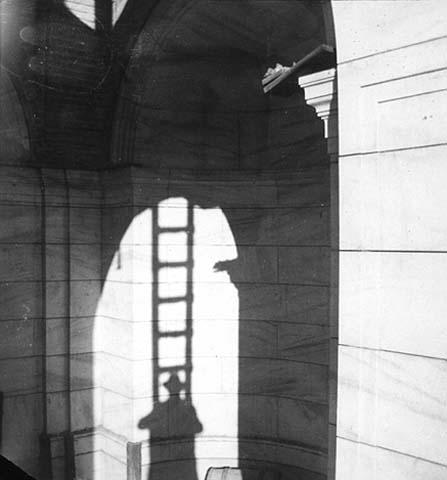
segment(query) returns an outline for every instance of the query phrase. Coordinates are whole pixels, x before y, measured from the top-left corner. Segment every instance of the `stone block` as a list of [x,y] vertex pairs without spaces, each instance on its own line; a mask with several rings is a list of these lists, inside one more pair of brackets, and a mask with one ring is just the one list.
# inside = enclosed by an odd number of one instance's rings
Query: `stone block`
[[277,355],[282,358],[297,361],[328,365],[329,361],[329,334],[327,326],[317,325],[299,324],[291,322],[280,322],[278,325],[278,338]]
[[[278,351],[278,324],[273,320],[253,320],[241,319],[239,329],[239,344],[236,340],[236,354],[242,357],[262,357],[275,358],[280,354]],[[217,350],[218,345],[215,346]]]
[[11,281],[0,282],[0,295],[2,310],[0,317],[3,320],[8,320],[18,319],[22,320],[33,319],[41,317],[42,312],[41,308],[42,298],[41,285],[40,281],[21,282]]
[[302,245],[310,245],[325,246],[329,245],[329,209],[320,206],[315,208],[285,209],[276,209],[272,212],[273,216],[272,227],[272,243],[278,245],[289,245],[293,246]]
[[[41,371],[42,373],[41,357],[34,357],[12,358],[0,360],[0,379],[3,391],[5,395],[24,395],[41,391],[42,382]],[[10,374],[14,371],[14,375]]]
[[97,380],[100,376],[98,368],[100,372],[101,366],[99,363],[102,355],[96,353],[89,352],[85,353],[72,353],[70,361],[70,372],[71,390],[78,390],[92,388],[96,386]]
[[101,239],[101,209],[98,207],[90,208],[92,207],[71,207],[69,211],[70,221],[70,239],[71,243],[87,244],[100,243]]
[[279,438],[278,423],[279,416],[278,403],[279,399],[273,396],[253,395],[239,395],[239,436],[249,438],[258,438],[273,439]]
[[3,406],[2,445],[2,454],[23,469],[31,474],[37,474],[38,469],[39,443],[39,435],[42,430],[42,398],[40,394],[33,394],[29,395],[21,395],[9,397],[5,397]]
[[446,465],[446,454],[442,444],[444,434],[447,370],[444,361],[431,358],[343,346],[339,350],[338,421],[337,427],[338,435],[347,439],[381,447],[440,464]]
[[68,221],[68,208],[64,203],[59,205],[45,205],[45,241],[50,244],[61,244],[68,243],[69,236]]
[[325,247],[278,247],[279,281],[281,282],[305,285],[328,286],[330,281],[330,253],[329,248]]
[[40,219],[41,210],[40,205],[31,204],[25,205],[10,203],[12,204],[3,204],[0,208],[0,223],[1,227],[0,240],[1,243],[37,243],[41,242],[41,217]]
[[101,380],[101,385],[105,388],[115,393],[130,397],[133,396],[148,396],[152,394],[152,364],[147,360],[132,361],[132,359],[122,358],[112,354],[104,353],[101,358],[100,370]]
[[239,362],[239,386],[240,393],[248,393],[278,396],[287,396],[293,398],[323,403],[327,402],[327,385],[328,375],[327,366],[272,359],[259,359],[241,358]]
[[46,277],[47,281],[67,281],[69,277],[69,270],[70,266],[68,257],[69,251],[66,244],[47,244],[45,247],[45,259]]
[[224,176],[220,173],[214,177],[182,178],[172,177],[170,185],[170,193],[174,194],[181,197],[188,198],[190,202],[202,208],[220,208],[225,212],[225,207],[247,207],[270,206],[276,203],[277,188],[274,181],[270,180],[257,178],[256,174],[246,174],[245,179],[241,173],[237,179],[228,174]]
[[221,357],[232,356],[237,356],[239,352],[239,321],[230,319],[219,321],[212,319],[207,320],[193,320],[192,330],[192,351],[194,356],[217,356]]
[[49,282],[46,282],[45,288],[46,306],[46,312],[47,318],[63,318],[69,315],[68,284],[66,281],[53,281]]
[[[340,166],[340,181],[344,186],[340,196],[340,248],[345,249],[400,250],[445,250],[447,243],[447,231],[444,225],[444,214],[442,206],[446,199],[444,181],[447,171],[444,161],[447,149],[444,145],[428,149],[412,150],[404,152],[384,153],[376,157],[362,156],[346,158]],[[380,193],[376,188],[381,184]]]
[[259,283],[241,283],[237,285],[237,291],[239,295],[239,317],[242,322],[250,320],[258,320],[275,321],[282,318],[286,315],[285,292],[285,287],[274,283],[265,284]]
[[41,320],[37,318],[24,318],[7,321],[0,321],[0,358],[4,358],[34,356],[40,355],[42,351],[42,333]]
[[97,347],[94,343],[96,323],[96,317],[82,317],[80,318],[73,318],[70,323],[70,341],[72,354],[97,352]]
[[[360,4],[346,0],[340,0],[334,6],[334,13],[337,36],[337,45],[339,52],[338,61],[342,63],[366,56],[376,55],[385,51],[392,51],[413,44],[417,38],[419,44],[443,35],[443,26],[447,18],[447,10],[444,5],[440,6],[435,0],[419,2],[398,1],[391,4],[385,0],[369,0]],[[410,18],[419,18],[417,26],[411,22]],[[408,18],[402,19],[403,8],[408,14]],[[432,15],[435,10],[437,15]],[[336,28],[343,25],[343,28]]]
[[[152,313],[151,300],[150,295],[152,290],[151,286],[146,284],[136,285],[126,282],[119,282],[106,280],[103,285],[100,297],[98,299],[96,307],[96,316],[101,317],[109,317],[129,321],[134,318],[133,310],[137,308],[140,310],[140,314],[146,322],[151,319]],[[134,298],[135,290],[140,290],[139,303]]]
[[67,178],[69,189],[70,206],[88,206],[101,205],[102,197],[99,173],[86,170],[67,170]]
[[68,390],[69,381],[67,377],[68,372],[67,357],[63,355],[54,355],[52,356],[47,356],[46,361],[46,370],[47,377],[46,381],[47,385],[46,384],[47,391],[51,393],[56,392],[60,392]]
[[328,406],[309,402],[302,402],[297,400],[286,398],[278,398],[277,402],[278,430],[278,436],[281,441],[285,442],[295,443],[322,451],[327,451]]
[[417,458],[375,446],[360,443],[339,437],[337,441],[337,459],[336,468],[337,474],[342,478],[361,478],[367,480],[375,480],[385,477],[394,480],[406,480],[410,478],[413,480],[424,480],[429,478],[435,480],[443,480],[447,472],[447,466],[427,461],[421,458]]
[[68,429],[68,391],[61,392],[47,393],[47,407],[48,423],[47,425],[49,434],[60,434]]
[[83,280],[79,281],[72,281],[70,284],[71,299],[70,300],[70,312],[72,317],[90,317],[95,315],[101,293],[101,284],[99,280]]
[[13,280],[14,282],[23,281],[41,281],[41,249],[40,245],[34,244],[14,244],[6,245],[4,244],[0,246],[0,263],[2,267],[0,271],[0,282],[7,282]]
[[98,388],[90,389],[71,391],[72,411],[72,427],[74,431],[79,430],[90,429],[102,424],[101,393]]
[[[196,442],[204,441],[208,438],[223,437],[229,439],[236,439],[238,432],[238,410],[239,400],[236,392],[212,393],[214,392],[202,393],[198,393],[194,392],[192,396],[192,404],[195,408],[198,420],[202,426],[202,431],[196,435]],[[214,447],[214,455],[216,455],[218,448]],[[206,449],[202,446],[202,452]],[[225,447],[223,444],[222,448],[224,451]],[[215,412],[219,412],[218,416]]]
[[108,455],[105,453],[103,456],[102,471],[106,478],[110,480],[121,480],[126,477],[126,464],[113,457]]
[[300,171],[281,175],[277,177],[278,199],[278,205],[286,207],[298,207],[327,206],[330,199],[329,178],[329,169],[325,166],[304,169]]
[[99,280],[101,277],[101,264],[100,260],[101,252],[101,248],[100,244],[84,244],[82,245],[72,244],[69,249],[70,255],[70,276],[71,280]]
[[6,166],[1,166],[1,173],[0,194],[0,199],[5,202],[13,202],[11,203],[22,202],[40,204],[41,200],[41,181],[38,169]]
[[[134,218],[135,210],[133,206],[104,206],[102,213],[102,240],[103,244],[116,246],[122,243],[133,243],[133,238],[126,233]],[[150,227],[152,226],[148,222],[147,227],[147,232],[144,238],[148,238],[151,233]]]
[[442,358],[446,358],[447,337],[444,326],[444,321],[447,303],[443,288],[445,281],[447,261],[444,253],[343,252],[340,258],[340,342],[347,345],[362,346],[369,348],[389,350]]
[[385,150],[416,147],[427,145],[442,144],[445,140],[444,134],[447,124],[443,107],[447,100],[447,91],[430,91],[418,94],[418,95],[379,101],[378,110],[378,121],[379,129],[378,134],[379,150]]

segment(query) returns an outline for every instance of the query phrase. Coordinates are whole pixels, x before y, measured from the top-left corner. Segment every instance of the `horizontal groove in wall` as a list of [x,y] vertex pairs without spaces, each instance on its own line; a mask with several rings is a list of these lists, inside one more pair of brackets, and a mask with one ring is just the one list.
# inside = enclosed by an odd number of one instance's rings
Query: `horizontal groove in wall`
[[[205,393],[199,392],[193,392],[193,396],[204,396],[213,395],[247,397],[278,399],[289,400],[307,405],[317,405],[323,407],[328,407],[328,401],[320,401],[303,398],[277,394],[257,393],[224,392],[214,392],[210,391]],[[145,400],[152,401],[154,397],[145,395],[137,395],[131,396],[124,393],[118,392],[107,387],[102,386],[94,387],[103,390],[104,392],[108,392],[126,399],[130,401],[137,400]],[[83,388],[85,389],[78,389],[75,391],[94,390],[94,388]],[[59,393],[66,392],[66,390],[53,392],[51,393]]]
[[369,351],[378,352],[388,353],[406,356],[418,358],[422,358],[436,361],[447,362],[447,357],[438,357],[409,352],[394,350],[379,348],[365,346],[339,343],[338,347],[343,347],[350,348],[358,350],[365,350]]
[[446,143],[442,142],[444,143],[428,144],[406,147],[384,150],[375,150],[360,152],[347,153],[338,155],[341,162],[343,158],[370,156],[384,154],[402,152],[417,150],[427,149],[447,146],[447,141]]
[[397,51],[402,50],[429,43],[438,42],[436,41],[447,39],[447,35],[440,36],[409,44],[400,46],[393,48],[380,51],[365,55],[345,60],[338,62],[338,65],[342,65],[351,63],[378,56]]
[[401,250],[367,249],[340,249],[339,252],[342,253],[374,253],[397,254],[443,254],[447,253],[447,250]]
[[437,93],[447,92],[447,88],[442,88],[444,89],[439,89],[421,92],[415,94],[404,96],[396,97],[388,99],[380,100],[379,99],[378,104],[382,104],[394,102],[403,100],[411,98],[419,97],[423,96],[430,95]]
[[427,463],[444,467],[447,469],[447,464],[440,463],[429,460],[425,458],[412,455],[407,453],[392,449],[376,444],[372,444],[365,442],[348,438],[343,436],[338,435],[336,437],[354,444],[358,444],[373,448],[374,449],[378,449],[417,460],[422,461]]
[[428,70],[407,75],[396,77],[391,78],[367,84],[361,85],[361,88],[367,88],[380,85],[408,79],[440,72],[447,70],[447,65],[446,67],[442,67]]

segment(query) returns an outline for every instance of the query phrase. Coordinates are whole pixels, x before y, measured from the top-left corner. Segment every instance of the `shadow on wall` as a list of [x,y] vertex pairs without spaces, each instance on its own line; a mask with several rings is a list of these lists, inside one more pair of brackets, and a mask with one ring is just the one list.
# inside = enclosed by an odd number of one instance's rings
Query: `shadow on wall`
[[[203,430],[192,403],[191,390],[193,367],[193,321],[194,235],[195,231],[193,207],[181,198],[175,203],[164,201],[159,203],[158,208],[152,210],[152,387],[153,409],[151,413],[139,422],[138,427],[148,429],[150,433],[150,443],[149,456],[151,465],[149,471],[149,480],[175,479],[198,480],[195,459],[195,436]],[[169,462],[173,442],[181,445],[182,461]]]
[[[160,478],[177,471],[184,480],[202,478],[210,465],[276,467],[286,478],[324,479],[327,444],[327,403],[329,256],[329,174],[322,126],[299,93],[289,99],[262,95],[260,80],[267,64],[281,52],[280,60],[287,64],[322,39],[315,2],[283,1],[280,6],[256,2],[192,2],[182,22],[169,18],[168,42],[158,52],[152,49],[157,33],[149,23],[141,35],[122,95],[136,114],[117,118],[117,138],[132,134],[125,162],[141,162],[146,168],[128,169],[129,179],[119,171],[114,189],[104,186],[105,205],[90,192],[87,180],[81,189],[60,178],[46,185],[49,200],[56,190],[58,203],[47,208],[47,279],[47,326],[65,324],[48,343],[50,389],[42,401],[49,406],[48,423],[57,474],[66,475],[60,441],[65,431],[76,436],[76,466],[80,477],[95,479],[124,468],[121,456],[101,445],[108,457],[103,470],[91,459],[96,447],[88,434],[115,421],[115,440],[134,438],[138,429],[149,429],[149,479]],[[90,167],[103,152],[98,138],[104,136],[104,115],[95,98],[79,96],[79,83],[90,93],[107,69],[107,61],[95,63],[97,55],[109,58],[98,37],[86,35],[81,21],[75,25],[84,34],[72,36],[73,19],[64,8],[55,13],[61,21],[51,25],[54,59],[64,46],[63,40],[76,38],[75,53],[95,50],[79,73],[74,66],[49,70],[50,87],[64,87],[43,93],[40,86],[30,81],[31,94],[48,119],[38,147],[55,161],[75,157]],[[175,197],[185,201],[165,208],[189,214],[187,224],[167,224],[161,232],[154,220],[159,205]],[[14,309],[26,298],[39,297],[45,281],[39,273],[14,286]],[[144,228],[152,226],[151,237],[137,236],[130,247],[123,239],[130,224],[144,211],[156,212]],[[103,323],[104,347],[94,359],[93,322]],[[143,330],[128,341],[121,328],[139,315]],[[22,438],[16,437],[6,448],[26,464]],[[94,317],[101,294],[111,300],[109,316]],[[29,408],[7,397],[10,420]],[[143,392],[130,382],[129,370],[138,366]],[[10,258],[38,258],[33,244]],[[126,262],[133,265],[129,276],[110,280],[101,273],[124,274]],[[81,124],[87,125],[90,134],[66,136]],[[37,235],[36,246],[40,240],[40,218],[33,209]],[[29,385],[20,385],[19,394],[28,401]],[[155,14],[157,29],[166,32],[166,23]],[[65,357],[72,361],[67,385]],[[103,370],[100,381],[95,375],[96,360]],[[175,9],[183,2],[163,2],[165,7]],[[27,353],[38,361],[43,352],[35,350]],[[128,131],[122,126],[131,117],[135,122]],[[40,371],[25,367],[33,373],[33,389]],[[145,302],[135,308],[138,290]],[[139,359],[136,344],[141,345],[145,356]],[[160,258],[159,244],[170,254]],[[183,286],[184,292],[173,292],[171,288]],[[181,234],[181,243],[170,234]],[[86,144],[93,148],[84,156]],[[30,266],[33,275],[40,269]]]
[[[142,414],[135,424],[149,430],[149,463],[142,466],[150,479],[175,474],[180,478],[203,478],[209,467],[226,465],[280,470],[284,478],[324,478],[324,458],[327,446],[327,402],[329,270],[328,223],[328,169],[324,155],[320,165],[291,171],[261,172],[227,171],[223,180],[220,172],[168,171],[156,173],[144,168],[132,169],[133,197],[136,207],[128,209],[128,219],[121,214],[107,220],[122,245],[115,244],[106,250],[114,256],[104,283],[102,302],[136,295],[141,283],[144,290],[138,293],[138,321],[147,322],[146,340],[139,335],[143,352],[151,351],[139,377],[146,387],[143,409],[134,404]],[[110,290],[119,267],[124,274],[132,254],[138,273],[133,272],[134,290],[128,293],[120,286]],[[119,224],[141,226],[132,233],[123,234]],[[132,237],[133,254],[126,250]],[[126,411],[117,409],[116,413],[123,417]],[[113,208],[103,210],[111,216]],[[119,384],[125,383],[125,373]]]
[[[109,159],[111,121],[118,87],[128,58],[128,49],[141,27],[141,23],[156,0],[142,2],[122,0],[57,0],[3,0],[0,7],[1,31],[0,57],[2,68],[11,76],[25,110],[32,146],[32,159],[27,159],[27,164],[60,168],[81,168],[92,169],[104,167]],[[7,164],[8,158],[2,155],[1,162]]]
[[[103,278],[102,293],[117,298],[114,317],[128,298],[137,298],[138,308],[129,303],[122,320],[134,315],[147,324],[146,334],[137,336],[147,343],[139,388],[135,388],[130,402],[124,389],[111,403],[103,402],[104,418],[111,418],[106,409],[129,419],[111,428],[137,439],[136,425],[149,427],[148,454],[143,453],[143,471],[152,479],[175,471],[182,475],[203,478],[209,466],[276,468],[286,480],[298,477],[320,480],[326,478],[328,403],[329,213],[329,166],[322,124],[305,102],[301,91],[290,97],[264,96],[260,82],[267,63],[280,52],[287,64],[322,40],[316,3],[289,1],[259,6],[259,2],[188,2],[164,2],[144,28],[135,47],[121,95],[122,109],[118,109],[115,134],[117,162],[135,162],[143,167],[127,169],[128,185],[119,171],[112,189],[105,185],[105,194],[112,203],[103,210],[113,239],[105,250],[104,266],[113,275],[124,271],[125,259],[134,257],[131,290],[127,291],[117,276],[114,292],[108,278]],[[170,426],[169,406],[194,407],[185,424],[199,422],[188,431],[185,445],[175,437],[182,427]],[[119,364],[116,339],[108,347],[111,370],[123,372],[119,384],[126,384],[127,370]],[[183,387],[175,399],[165,388],[174,373]],[[163,209],[184,220],[160,227]],[[146,225],[132,237],[125,232],[135,222]],[[160,235],[165,235],[167,258],[160,258]],[[179,328],[159,328],[165,320],[171,323],[191,322]],[[168,419],[164,432],[159,432],[158,415]],[[135,346],[122,354],[137,356]],[[303,24],[298,43],[296,26]],[[273,25],[268,40],[263,34]],[[175,239],[169,234],[183,235],[183,240]]]
[[[163,480],[167,479],[174,480],[198,480],[196,465],[195,448],[195,436],[202,431],[202,426],[190,398],[190,392],[184,392],[186,398],[180,398],[184,385],[179,379],[177,373],[172,373],[165,385],[169,393],[168,399],[163,402],[157,402],[152,412],[138,423],[138,428],[149,430],[151,447],[149,453],[152,464],[149,471],[149,480]],[[176,462],[166,462],[169,457],[170,442],[181,442],[184,458],[180,465]]]

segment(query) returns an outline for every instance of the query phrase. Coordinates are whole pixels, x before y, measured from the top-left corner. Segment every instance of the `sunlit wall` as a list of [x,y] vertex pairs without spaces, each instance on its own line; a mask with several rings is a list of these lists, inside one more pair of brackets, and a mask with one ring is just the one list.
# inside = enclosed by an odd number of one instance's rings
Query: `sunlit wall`
[[[143,475],[155,478],[163,473],[193,479],[193,470],[199,479],[204,477],[210,458],[220,458],[223,465],[237,462],[238,386],[238,294],[227,273],[214,268],[217,263],[234,260],[237,256],[234,240],[223,212],[218,208],[204,209],[189,203],[185,198],[173,197],[148,203],[149,207],[134,207],[139,210],[117,245],[106,243],[118,228],[112,216],[122,214],[122,207],[109,207],[110,221],[106,220],[104,249],[111,258],[98,307],[94,339],[97,360],[95,364],[95,377],[102,390],[102,434],[97,440],[96,464],[100,464],[101,478],[123,478],[126,470],[126,441],[143,442],[142,455]],[[169,382],[175,376],[181,384],[175,393]],[[179,405],[173,406],[172,397],[179,393]],[[150,187],[145,196],[150,199]]]

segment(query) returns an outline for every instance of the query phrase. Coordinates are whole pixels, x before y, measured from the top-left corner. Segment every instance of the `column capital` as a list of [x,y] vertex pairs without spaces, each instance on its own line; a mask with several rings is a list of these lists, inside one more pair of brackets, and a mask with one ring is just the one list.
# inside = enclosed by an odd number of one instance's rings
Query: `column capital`
[[317,114],[324,122],[325,136],[328,141],[328,147],[329,153],[335,153],[337,149],[338,128],[337,115],[337,96],[336,69],[332,68],[327,70],[299,77],[298,82],[299,86],[304,89],[306,103],[314,108]]

